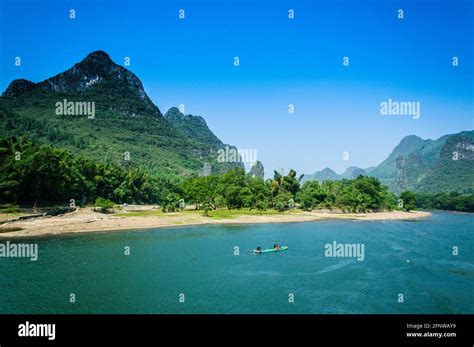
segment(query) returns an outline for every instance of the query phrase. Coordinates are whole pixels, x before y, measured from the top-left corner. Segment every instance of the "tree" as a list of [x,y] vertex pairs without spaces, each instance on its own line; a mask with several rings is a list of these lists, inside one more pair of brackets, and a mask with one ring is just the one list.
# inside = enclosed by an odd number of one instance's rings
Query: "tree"
[[162,207],[162,211],[166,213],[167,212],[176,212],[179,208],[179,203],[181,198],[178,194],[173,192],[169,192],[166,197],[166,198],[163,202]]
[[256,198],[249,187],[243,187],[240,191],[240,196],[239,198],[242,203],[242,206],[250,209],[250,210],[255,207],[256,203]]
[[236,208],[241,209],[243,205],[242,199],[241,190],[242,189],[247,186],[245,170],[241,168],[236,168],[225,173],[220,179],[218,184],[216,188],[216,192],[223,196],[224,199],[229,210],[230,209]]
[[116,204],[114,202],[107,199],[102,198],[98,197],[100,198],[97,198],[94,204],[94,210],[104,213],[108,212],[109,210],[114,208]]
[[282,190],[278,194],[273,200],[273,205],[276,210],[281,212],[286,210],[290,208],[290,204],[294,196],[290,193]]
[[325,200],[326,195],[321,188],[318,181],[313,180],[305,182],[299,191],[296,196],[296,200],[299,202],[300,206],[303,210],[312,210]]
[[23,138],[14,138],[8,139],[0,139],[0,197],[2,201],[39,204],[69,203],[70,199],[74,199],[79,203],[93,202],[99,197],[120,202],[145,203],[150,202],[154,203],[165,199],[168,191],[180,193],[179,187],[168,180],[155,175],[152,177],[144,168],[131,168],[127,170],[113,163],[95,163],[89,159],[75,156],[68,151],[48,146],[37,145]]
[[211,207],[209,203],[204,203],[203,206],[203,211],[204,209],[203,215],[207,217],[209,217],[209,212],[211,209]]
[[296,176],[296,172],[292,168],[286,176],[285,176],[274,170],[274,177],[271,183],[272,185],[272,195],[274,196],[278,195],[281,191],[288,192],[293,195],[295,195],[299,189],[301,180],[303,176],[302,174],[297,180]]
[[409,191],[405,191],[400,194],[400,198],[402,201],[403,205],[403,209],[406,211],[414,210],[416,207],[416,196],[413,192]]
[[247,183],[249,187],[254,198],[253,207],[257,208],[260,211],[266,210],[271,202],[269,200],[271,195],[269,182],[264,181],[264,179],[260,177],[253,177],[249,175],[247,179]]

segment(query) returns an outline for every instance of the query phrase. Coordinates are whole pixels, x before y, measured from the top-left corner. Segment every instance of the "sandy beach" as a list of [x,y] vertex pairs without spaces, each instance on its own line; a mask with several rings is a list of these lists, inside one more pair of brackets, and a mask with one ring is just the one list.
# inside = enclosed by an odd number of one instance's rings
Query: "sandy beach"
[[190,210],[173,213],[163,213],[151,206],[141,206],[137,207],[129,207],[119,213],[106,214],[93,211],[91,208],[82,208],[74,212],[58,216],[48,216],[25,220],[9,221],[0,225],[0,238],[32,237],[46,235],[59,235],[73,233],[85,233],[89,232],[129,230],[194,225],[217,224],[244,224],[301,222],[331,219],[340,219],[360,221],[399,220],[411,220],[430,216],[429,212],[416,211],[406,212],[398,211],[367,213],[342,213],[320,210],[308,212],[297,210],[288,212],[268,214],[264,213],[260,215],[255,212],[248,214],[235,211],[233,215],[229,217],[212,216],[212,211],[210,217],[204,216],[201,211]]

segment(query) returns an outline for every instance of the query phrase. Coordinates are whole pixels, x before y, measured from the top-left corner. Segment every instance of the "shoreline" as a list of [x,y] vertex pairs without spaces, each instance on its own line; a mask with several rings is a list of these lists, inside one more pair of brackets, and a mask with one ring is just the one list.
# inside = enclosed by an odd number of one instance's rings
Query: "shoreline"
[[151,206],[139,206],[139,213],[146,213],[135,217],[137,210],[132,208],[122,213],[106,214],[96,212],[89,208],[80,208],[75,212],[53,217],[41,217],[33,219],[7,222],[0,226],[0,239],[45,236],[54,236],[70,234],[78,234],[100,232],[108,232],[127,231],[162,228],[207,225],[235,225],[303,222],[327,220],[378,221],[391,220],[414,220],[427,217],[432,214],[424,211],[413,211],[409,212],[395,211],[364,213],[351,213],[333,212],[325,210],[303,211],[294,211],[278,213],[249,214],[244,211],[233,211],[234,215],[220,218],[215,216],[207,217],[202,215],[202,211],[189,210],[175,213],[162,213]]

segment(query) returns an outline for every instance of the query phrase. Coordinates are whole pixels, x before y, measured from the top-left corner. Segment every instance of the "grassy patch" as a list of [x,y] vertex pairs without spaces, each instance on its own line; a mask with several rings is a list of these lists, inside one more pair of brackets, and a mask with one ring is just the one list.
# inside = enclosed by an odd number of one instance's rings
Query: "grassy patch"
[[1,204],[0,207],[0,213],[14,214],[18,214],[20,213],[20,209],[18,205],[8,204]]
[[126,212],[122,212],[114,214],[114,216],[125,217],[139,217],[158,216],[166,216],[167,214],[158,209],[153,209],[155,210],[134,211]]
[[0,219],[3,219],[15,217],[25,214],[21,212],[19,207],[18,205],[8,204],[0,204]]
[[271,209],[264,211],[253,210],[245,209],[235,210],[221,209],[209,211],[209,217],[219,219],[231,219],[236,218],[240,216],[258,216],[279,215],[283,215],[295,213],[297,211],[293,211],[279,212]]

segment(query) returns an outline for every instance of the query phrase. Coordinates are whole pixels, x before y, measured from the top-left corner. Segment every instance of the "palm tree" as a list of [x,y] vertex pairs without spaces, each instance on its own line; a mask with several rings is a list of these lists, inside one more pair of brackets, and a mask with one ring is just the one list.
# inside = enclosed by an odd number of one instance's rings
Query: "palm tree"
[[300,175],[300,176],[297,180],[296,176],[297,174],[295,170],[291,169],[288,174],[289,175],[284,176],[277,171],[274,171],[274,177],[272,181],[272,195],[275,196],[284,191],[288,192],[294,195],[299,190],[300,186],[300,182],[304,175]]

